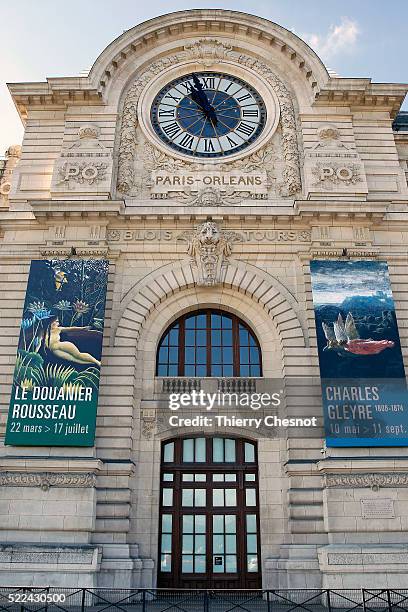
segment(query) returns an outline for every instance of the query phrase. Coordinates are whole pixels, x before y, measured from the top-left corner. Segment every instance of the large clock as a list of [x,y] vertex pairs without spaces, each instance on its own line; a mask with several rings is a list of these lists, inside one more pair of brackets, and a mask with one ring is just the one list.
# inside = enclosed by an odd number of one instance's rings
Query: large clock
[[151,121],[154,131],[161,140],[176,151],[199,158],[217,158],[234,154],[245,149],[259,137],[264,128],[266,120],[266,106],[258,92],[250,85],[239,78],[218,72],[198,72],[185,75],[170,82],[156,95],[151,107]]

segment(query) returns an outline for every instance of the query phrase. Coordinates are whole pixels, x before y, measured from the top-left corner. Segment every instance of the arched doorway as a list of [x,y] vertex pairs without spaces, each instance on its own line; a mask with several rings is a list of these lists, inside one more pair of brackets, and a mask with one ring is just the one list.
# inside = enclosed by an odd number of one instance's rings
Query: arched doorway
[[259,504],[257,447],[255,442],[249,440],[216,436],[181,438],[166,441],[162,444],[161,465],[161,492],[160,499],[158,588],[212,588],[216,589],[261,588],[259,524]]

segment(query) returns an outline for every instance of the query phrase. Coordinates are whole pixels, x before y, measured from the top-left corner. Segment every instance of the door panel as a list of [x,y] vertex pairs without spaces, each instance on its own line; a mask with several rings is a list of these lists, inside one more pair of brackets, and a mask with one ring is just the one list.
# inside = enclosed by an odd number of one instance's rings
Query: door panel
[[162,453],[159,557],[158,586],[162,588],[215,588],[213,589],[261,588],[259,525],[259,505],[257,459],[255,443],[246,440],[226,438],[191,438],[179,439],[164,443]]

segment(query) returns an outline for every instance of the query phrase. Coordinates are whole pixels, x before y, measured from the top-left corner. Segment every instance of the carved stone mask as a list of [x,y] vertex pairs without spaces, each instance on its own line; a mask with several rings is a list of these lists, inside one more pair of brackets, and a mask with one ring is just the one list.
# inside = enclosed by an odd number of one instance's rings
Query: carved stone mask
[[202,193],[201,198],[201,203],[204,205],[208,205],[212,206],[218,204],[218,198],[217,194],[210,190],[206,190]]
[[213,222],[207,222],[202,225],[199,234],[199,239],[202,244],[216,244],[220,239],[220,233],[215,223]]

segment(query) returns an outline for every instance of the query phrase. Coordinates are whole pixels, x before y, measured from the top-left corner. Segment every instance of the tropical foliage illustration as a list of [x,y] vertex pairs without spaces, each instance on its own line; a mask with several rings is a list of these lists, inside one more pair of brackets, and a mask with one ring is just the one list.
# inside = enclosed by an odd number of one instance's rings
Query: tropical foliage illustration
[[13,385],[30,389],[36,386],[60,387],[91,386],[98,390],[108,270],[108,262],[104,260],[38,260],[32,261],[21,323]]

